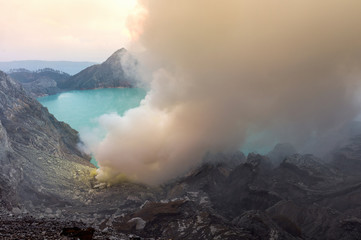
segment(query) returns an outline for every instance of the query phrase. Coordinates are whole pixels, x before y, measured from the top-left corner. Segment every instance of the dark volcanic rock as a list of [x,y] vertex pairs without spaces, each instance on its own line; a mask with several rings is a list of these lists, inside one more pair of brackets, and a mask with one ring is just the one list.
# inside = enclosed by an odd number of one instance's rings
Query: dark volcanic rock
[[292,226],[293,224],[295,229],[299,229],[300,232],[304,232],[306,235],[314,237],[316,239],[320,239],[324,238],[329,230],[333,228],[334,223],[339,216],[339,212],[335,210],[321,206],[317,204],[304,204],[296,203],[292,201],[283,201],[276,204],[267,210],[267,212],[275,221],[281,225],[284,224],[285,226],[285,220],[290,222]]
[[359,218],[348,218],[350,219],[346,219],[342,220],[335,225],[334,229],[331,230],[327,235],[327,239],[334,240],[348,240],[361,239],[361,219]]
[[13,240],[42,240],[46,239],[51,240],[92,240],[117,239],[130,240],[131,238],[124,234],[115,232],[111,229],[105,232],[89,227],[84,222],[64,219],[44,218],[38,219],[28,215],[22,216],[14,216],[10,214],[0,214],[0,239]]
[[95,230],[94,228],[81,229],[78,227],[73,227],[69,228],[63,228],[63,229],[60,235],[69,237],[76,238],[80,240],[92,240]]
[[272,166],[268,158],[257,154],[249,154],[246,163],[240,165],[232,171],[222,187],[220,187],[212,194],[210,196],[215,207],[226,213],[229,217],[234,217],[248,210],[264,210],[282,199],[274,192],[270,191],[270,184],[269,180],[271,172]]
[[[352,181],[339,169],[335,169],[333,164],[324,161],[310,154],[296,154],[285,156],[281,164],[273,167],[269,158],[255,154],[250,154],[245,162],[241,163],[236,167],[228,168],[223,162],[212,165],[208,163],[175,183],[169,190],[170,197],[183,195],[202,206],[209,209],[211,213],[215,212],[238,226],[243,232],[247,231],[256,239],[337,239],[337,237],[344,239],[358,239],[358,225],[361,218],[361,205],[359,201],[361,197],[361,177],[356,177],[358,170],[354,168]],[[353,156],[353,160],[358,161],[357,153],[359,145],[355,137],[352,144],[351,153],[341,148],[342,155]]]
[[247,231],[256,239],[282,239],[286,240],[291,239],[299,239],[302,235],[301,230],[290,220],[284,217],[271,218],[268,214],[262,211],[256,211],[252,210],[244,213],[238,217],[231,221],[241,228]]
[[285,158],[289,156],[297,153],[296,150],[291,144],[287,143],[280,143],[282,144],[277,144],[272,151],[267,154],[267,156],[275,166],[278,166]]
[[346,144],[342,147],[334,151],[333,158],[332,162],[335,167],[347,175],[352,178],[356,177],[357,179],[360,174],[361,168],[361,135],[356,135]]
[[295,154],[286,158],[281,164],[279,168],[283,170],[284,173],[289,173],[287,180],[293,179],[294,182],[305,184],[307,186],[317,187],[317,185],[323,185],[328,181],[335,183],[341,180],[337,172],[331,166],[326,164],[320,159],[310,154],[300,155],[302,154]]
[[177,200],[164,203],[148,203],[141,209],[133,214],[127,215],[114,224],[117,229],[123,232],[130,232],[145,237],[150,237],[158,239],[242,239],[256,239],[253,235],[246,231],[239,229],[221,217],[213,214],[208,210],[198,206],[191,202],[183,200]]
[[135,59],[128,53],[126,49],[122,48],[111,55],[106,61],[101,64],[91,66],[87,68],[60,84],[57,85],[63,89],[79,89],[77,90],[86,89],[106,88],[127,87],[133,87],[135,84],[135,80],[133,76],[129,76],[125,70],[126,68],[133,67],[137,64]]

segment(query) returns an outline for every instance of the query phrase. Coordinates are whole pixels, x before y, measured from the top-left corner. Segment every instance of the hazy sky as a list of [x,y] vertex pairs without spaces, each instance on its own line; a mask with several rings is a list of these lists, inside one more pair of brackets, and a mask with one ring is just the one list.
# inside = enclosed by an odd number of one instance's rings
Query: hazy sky
[[38,60],[62,60],[85,61],[93,61],[100,62],[105,60],[112,53],[118,49],[126,46],[129,40],[129,35],[125,27],[127,13],[135,6],[136,0],[10,0],[0,0],[0,61],[23,60],[37,59]]

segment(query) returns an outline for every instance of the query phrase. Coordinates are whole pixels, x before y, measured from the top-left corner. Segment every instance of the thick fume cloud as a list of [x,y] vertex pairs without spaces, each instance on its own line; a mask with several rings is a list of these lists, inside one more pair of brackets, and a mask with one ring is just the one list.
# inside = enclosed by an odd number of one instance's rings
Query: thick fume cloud
[[114,179],[119,173],[144,183],[157,184],[180,174],[201,160],[206,152],[218,152],[237,151],[252,136],[262,136],[260,144],[274,144],[278,141],[289,142],[301,147],[311,140],[319,138],[353,119],[358,113],[355,97],[359,88],[361,53],[361,0],[351,0],[290,1],[284,0],[197,0],[170,1],[166,0],[141,1],[144,10],[141,17],[144,21],[136,21],[136,44],[144,48],[147,62],[153,61],[152,67],[157,66],[152,75],[143,75],[151,88],[140,107],[130,110],[123,116],[102,116],[101,122],[108,132],[106,138],[92,149],[100,166],[98,179],[106,181]]

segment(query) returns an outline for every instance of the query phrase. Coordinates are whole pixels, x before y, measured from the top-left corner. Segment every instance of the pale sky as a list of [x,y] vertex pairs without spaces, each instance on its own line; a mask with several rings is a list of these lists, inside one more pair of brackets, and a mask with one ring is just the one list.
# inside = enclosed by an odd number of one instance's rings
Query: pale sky
[[135,7],[136,0],[0,0],[0,61],[25,60],[56,60],[89,61],[102,62],[119,48],[126,47],[130,39],[125,24],[128,13]]

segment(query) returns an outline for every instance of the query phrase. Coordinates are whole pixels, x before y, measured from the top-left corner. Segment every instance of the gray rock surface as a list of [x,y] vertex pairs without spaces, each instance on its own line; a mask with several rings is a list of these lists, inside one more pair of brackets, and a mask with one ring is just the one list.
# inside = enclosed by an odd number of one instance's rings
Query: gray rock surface
[[126,69],[130,68],[135,67],[137,63],[135,59],[130,55],[126,49],[122,48],[111,55],[106,61],[101,64],[93,65],[76,74],[68,79],[62,83],[58,83],[58,87],[62,89],[78,90],[87,89],[106,88],[127,87],[131,87],[135,86],[135,81],[134,76],[130,76],[126,70]]
[[42,107],[37,101],[27,95],[21,86],[1,71],[0,73],[0,164],[2,168],[0,175],[0,197],[7,208],[17,207],[30,202],[41,202],[45,204],[59,204],[74,198],[74,189],[80,190],[84,188],[88,188],[86,179],[93,167],[89,162],[89,157],[81,153],[77,148],[78,139],[77,132],[64,123],[56,120],[53,115],[49,114],[46,108]]
[[297,153],[296,150],[291,144],[287,143],[280,143],[282,144],[277,144],[272,151],[267,154],[268,157],[275,166],[278,166],[285,158],[289,156]]

